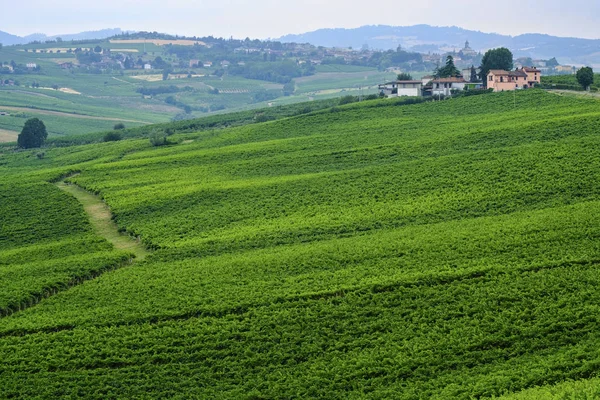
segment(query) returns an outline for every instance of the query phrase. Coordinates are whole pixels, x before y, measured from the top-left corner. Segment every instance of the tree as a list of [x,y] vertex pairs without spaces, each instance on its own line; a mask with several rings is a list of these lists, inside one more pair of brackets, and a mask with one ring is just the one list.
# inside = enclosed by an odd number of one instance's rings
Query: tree
[[119,141],[123,138],[122,137],[120,133],[116,132],[109,132],[104,135],[103,140],[104,142]]
[[397,80],[401,81],[406,80],[411,81],[409,80],[413,80],[413,77],[408,73],[401,73],[397,75]]
[[102,48],[98,45],[97,46],[96,45],[94,49],[93,49],[95,53],[100,53],[102,52]]
[[23,128],[21,132],[18,136],[18,146],[21,148],[30,148],[41,147],[47,137],[47,131],[45,126],[43,122],[37,118],[33,118],[26,121]]
[[481,80],[487,85],[487,76],[490,70],[496,69],[510,71],[513,67],[513,56],[511,52],[506,48],[500,48],[488,50],[485,54],[482,59],[480,75]]
[[473,64],[470,71],[470,82],[476,82],[477,80],[477,71]]
[[579,84],[586,90],[594,83],[594,73],[592,68],[590,67],[583,67],[577,71],[576,77]]
[[284,85],[283,90],[284,96],[289,96],[293,95],[296,89],[295,86],[295,81],[292,80]]
[[446,60],[446,64],[444,67],[436,69],[436,71],[434,71],[434,75],[438,78],[442,78],[455,77],[460,75],[460,72],[455,66],[453,57],[450,55],[448,55]]
[[114,125],[113,129],[116,130],[121,130],[125,129],[125,125],[122,123],[118,123]]

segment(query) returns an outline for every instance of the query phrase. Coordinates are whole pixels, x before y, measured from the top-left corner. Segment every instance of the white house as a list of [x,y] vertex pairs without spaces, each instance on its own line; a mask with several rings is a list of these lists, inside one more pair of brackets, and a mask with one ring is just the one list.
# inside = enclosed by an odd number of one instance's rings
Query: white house
[[37,64],[35,63],[27,63],[26,66],[28,69],[33,69],[37,68]]
[[401,81],[394,81],[379,85],[379,90],[389,97],[411,96],[418,97],[422,96],[422,89],[423,85],[421,80],[403,80]]
[[453,90],[458,90],[463,91],[467,82],[462,78],[451,77],[449,78],[445,78],[435,79],[431,81],[432,87],[432,95],[435,96],[439,95],[450,96]]
[[144,70],[152,70],[152,65],[148,63],[144,64]]
[[213,65],[214,64],[210,61],[205,61],[203,64],[204,67],[207,68],[211,68]]
[[434,78],[435,77],[431,75],[427,75],[422,77],[422,85],[425,86],[429,84]]

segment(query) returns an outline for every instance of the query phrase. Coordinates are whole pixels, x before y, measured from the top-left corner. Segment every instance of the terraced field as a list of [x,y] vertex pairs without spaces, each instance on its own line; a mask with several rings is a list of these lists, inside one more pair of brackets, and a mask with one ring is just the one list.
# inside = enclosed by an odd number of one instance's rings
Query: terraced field
[[[500,396],[517,399],[597,394],[600,368],[600,290],[600,191],[599,102],[533,91],[495,94],[408,106],[385,100],[354,104],[271,122],[170,137],[172,145],[155,148],[146,139],[49,149],[42,160],[30,152],[0,154],[0,281],[0,306],[6,315],[0,321],[0,397],[13,398],[333,398],[464,399]],[[152,253],[135,264],[92,229],[81,204],[51,183],[76,171],[81,173],[66,180],[102,196],[120,230],[139,238]]]

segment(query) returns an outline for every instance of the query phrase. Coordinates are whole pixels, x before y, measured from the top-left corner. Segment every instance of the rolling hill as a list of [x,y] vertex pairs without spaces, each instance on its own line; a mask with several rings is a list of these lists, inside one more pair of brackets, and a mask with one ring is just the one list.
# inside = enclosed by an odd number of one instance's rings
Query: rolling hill
[[515,36],[510,36],[464,29],[457,27],[438,27],[427,25],[403,26],[379,26],[365,26],[354,29],[324,29],[297,35],[287,35],[277,39],[286,42],[308,43],[330,47],[347,47],[360,48],[365,44],[376,49],[395,49],[400,45],[405,48],[423,52],[442,52],[446,49],[460,49],[464,47],[465,41],[469,41],[473,49],[484,52],[488,49],[499,47],[509,47],[517,57],[525,56],[535,58],[549,59],[555,56],[563,64],[583,64],[600,66],[600,40],[559,37],[541,34],[527,34]]
[[0,43],[4,45],[11,45],[26,44],[35,41],[39,41],[54,40],[60,37],[61,39],[70,41],[73,40],[85,40],[104,39],[124,33],[120,28],[111,28],[109,29],[104,29],[96,31],[89,31],[72,34],[65,34],[49,36],[42,33],[37,33],[29,35],[23,37],[0,31]]
[[[0,150],[0,382],[0,398],[326,398],[471,399],[505,395],[527,400],[543,393],[597,392],[600,368],[599,323],[597,314],[600,255],[600,152],[597,127],[600,120],[598,102],[532,90],[515,93],[498,93],[412,105],[396,100],[378,100],[341,106],[275,121],[170,136],[169,145],[154,147],[147,138],[89,145],[28,151]],[[115,248],[88,220],[98,217],[53,183],[64,179],[96,194],[109,206],[119,230],[143,244],[150,253],[145,259],[131,262],[132,255]]]

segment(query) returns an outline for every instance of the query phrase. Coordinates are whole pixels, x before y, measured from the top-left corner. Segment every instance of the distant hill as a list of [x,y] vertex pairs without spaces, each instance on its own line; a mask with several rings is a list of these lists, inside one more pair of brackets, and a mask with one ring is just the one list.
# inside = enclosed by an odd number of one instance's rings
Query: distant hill
[[516,56],[525,56],[545,59],[555,57],[562,63],[595,65],[600,67],[600,40],[561,37],[539,34],[527,34],[516,36],[512,36],[469,30],[456,27],[436,27],[428,25],[418,25],[404,27],[379,25],[377,26],[365,26],[354,29],[324,29],[297,35],[286,35],[277,40],[284,42],[307,42],[315,45],[329,47],[352,47],[358,49],[365,45],[375,49],[396,49],[399,45],[404,48],[425,53],[430,52],[440,52],[463,48],[465,41],[469,41],[472,48],[482,52],[488,49],[503,46],[507,47],[513,51]]
[[120,28],[112,28],[95,31],[89,31],[73,34],[64,34],[51,36],[41,33],[36,33],[22,37],[14,35],[1,31],[0,32],[0,42],[4,45],[8,45],[25,44],[34,41],[40,41],[53,40],[59,37],[65,40],[80,40],[103,39],[124,33]]

